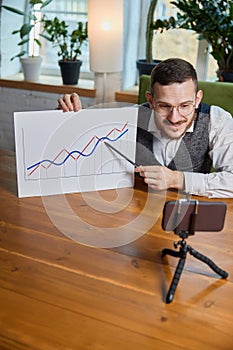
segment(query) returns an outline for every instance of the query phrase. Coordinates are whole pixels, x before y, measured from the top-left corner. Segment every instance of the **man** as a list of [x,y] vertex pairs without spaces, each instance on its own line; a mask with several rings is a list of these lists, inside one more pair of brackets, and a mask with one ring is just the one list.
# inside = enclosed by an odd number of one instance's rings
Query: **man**
[[[201,102],[203,93],[198,88],[196,71],[190,63],[184,60],[176,58],[172,58],[163,61],[154,68],[151,75],[151,91],[146,94],[148,105],[139,107],[137,139],[136,162],[141,165],[135,169],[149,186],[156,190],[165,190],[170,188],[182,190],[191,194],[212,197],[233,197],[233,120],[230,114],[220,107],[207,105]],[[66,111],[72,110],[76,111],[81,108],[81,103],[77,94],[66,95],[58,100],[59,107]]]

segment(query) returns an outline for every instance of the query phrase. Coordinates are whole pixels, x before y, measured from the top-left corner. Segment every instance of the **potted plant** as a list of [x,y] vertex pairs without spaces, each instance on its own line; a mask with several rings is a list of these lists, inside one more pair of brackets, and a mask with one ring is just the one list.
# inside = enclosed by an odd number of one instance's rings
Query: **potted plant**
[[139,76],[143,74],[151,75],[150,74],[154,66],[160,62],[160,60],[154,60],[153,58],[152,51],[152,47],[154,31],[153,25],[154,21],[154,14],[155,10],[158,0],[151,0],[147,15],[146,28],[146,46],[145,59],[138,59],[137,62],[137,67],[139,72]]
[[214,0],[210,1],[206,0],[177,0],[170,3],[174,5],[181,11],[177,13],[177,18],[171,17],[165,20],[157,19],[152,26],[153,30],[160,30],[161,33],[165,29],[167,30],[177,28],[181,28],[191,30],[198,34],[198,39],[205,39],[211,46],[212,50],[210,53],[218,63],[218,71],[217,73],[221,80],[228,81],[233,81],[233,6],[232,1],[226,0]]
[[63,81],[63,84],[68,84],[74,85],[78,83],[80,69],[82,62],[78,57],[81,53],[82,44],[88,39],[87,23],[83,24],[82,22],[77,22],[77,28],[70,32],[68,30],[68,25],[64,20],[60,20],[56,17],[52,19],[48,19],[44,17],[43,20],[43,24],[44,26],[42,36],[52,43],[54,47],[58,47],[59,49],[57,53],[60,58],[59,64]]
[[[24,75],[24,79],[31,81],[37,81],[39,78],[41,64],[42,60],[41,56],[35,55],[35,47],[37,46],[41,47],[41,43],[36,34],[36,29],[37,24],[42,20],[34,14],[35,5],[40,5],[40,10],[49,4],[53,0],[29,0],[29,10],[27,15],[22,11],[16,8],[4,5],[0,6],[6,10],[16,14],[22,16],[24,20],[20,28],[13,31],[12,34],[20,36],[20,40],[18,44],[21,48],[20,52],[11,58],[11,61],[19,57]],[[28,51],[24,48],[29,42],[30,38],[29,37],[32,32],[33,36],[32,55],[28,57]]]

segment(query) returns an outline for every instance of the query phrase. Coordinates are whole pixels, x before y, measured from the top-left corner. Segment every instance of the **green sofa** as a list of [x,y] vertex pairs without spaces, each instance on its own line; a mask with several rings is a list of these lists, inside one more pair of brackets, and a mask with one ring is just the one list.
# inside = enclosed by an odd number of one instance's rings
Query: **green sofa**
[[[215,82],[199,81],[199,89],[203,90],[203,102],[212,105],[216,105],[221,107],[228,111],[233,115],[233,83],[221,82]],[[150,86],[150,75],[141,75],[139,82],[139,96],[138,103],[141,104],[146,102],[145,93],[149,90]]]

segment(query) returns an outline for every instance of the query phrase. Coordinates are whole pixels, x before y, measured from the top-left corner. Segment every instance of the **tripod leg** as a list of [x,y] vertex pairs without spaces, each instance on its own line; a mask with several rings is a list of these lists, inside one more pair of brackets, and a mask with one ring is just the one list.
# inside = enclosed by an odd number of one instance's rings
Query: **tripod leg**
[[186,256],[181,258],[180,258],[176,268],[175,273],[168,292],[166,298],[166,303],[171,303],[173,300],[176,289],[182,272],[184,267],[185,261]]
[[227,278],[228,277],[228,273],[217,266],[211,259],[200,253],[194,249],[192,247],[188,246],[188,251],[189,251],[191,255],[205,263],[214,271],[223,278]]
[[163,258],[165,255],[170,255],[176,257],[180,257],[180,253],[179,251],[175,251],[171,249],[166,248],[162,250],[162,254],[161,254]]

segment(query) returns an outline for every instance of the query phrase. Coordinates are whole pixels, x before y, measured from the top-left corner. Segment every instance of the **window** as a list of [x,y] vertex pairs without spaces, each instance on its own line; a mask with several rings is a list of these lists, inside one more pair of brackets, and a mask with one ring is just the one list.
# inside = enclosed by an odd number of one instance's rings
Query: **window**
[[[200,42],[197,38],[196,34],[187,30],[177,29],[179,30],[170,30],[161,34],[158,33],[154,35],[154,48],[153,57],[156,59],[164,59],[168,57],[181,57],[191,62],[196,68],[202,65],[200,70],[205,71],[208,62],[208,68],[206,78],[208,80],[216,80],[216,75],[217,65],[215,60],[207,53],[205,48],[200,51]],[[87,22],[88,0],[53,0],[48,6],[43,9],[43,13],[49,18],[58,17],[65,20],[69,24],[71,31],[79,21]],[[57,48],[52,46],[47,40],[41,38],[42,46],[39,53],[43,56],[42,70],[42,74],[55,75],[60,76],[60,71],[58,61]],[[158,0],[155,15],[158,18],[167,18],[172,15],[175,15],[177,9],[170,2],[170,0]],[[130,22],[132,29],[127,31],[127,25],[124,31],[125,36],[129,36],[129,40],[135,41],[135,32],[133,23],[136,22],[138,26],[137,17],[128,17],[132,10],[130,6],[126,6],[131,4],[134,10],[135,4],[135,0],[125,0],[125,19]],[[93,79],[93,74],[90,70],[89,65],[89,51],[88,42],[82,46],[82,55],[80,58],[83,62],[81,73],[81,78]],[[124,73],[124,78],[130,77],[131,82],[135,80],[136,72],[132,67],[135,61],[137,53],[126,49],[124,52],[124,59],[127,63],[127,56],[134,56],[129,58],[130,64],[127,64]],[[143,44],[140,35],[134,45],[139,46]],[[143,20],[146,14],[143,11]],[[142,23],[142,18],[138,20]],[[125,83],[124,87],[129,85]],[[136,11],[140,11],[139,7]],[[148,4],[149,7],[149,0],[147,0]]]
[[[78,21],[87,22],[87,0],[53,0],[50,4],[43,9],[42,13],[46,15],[47,18],[54,18],[56,15],[61,20],[65,20],[69,27],[69,31],[71,31],[75,28]],[[40,54],[43,59],[41,71],[42,71],[42,74],[55,75],[60,75],[60,70],[58,64],[59,57],[57,56],[58,49],[57,47],[53,47],[51,43],[43,38],[40,38],[42,45],[40,49]],[[89,67],[89,52],[88,43],[84,43],[82,46],[82,54],[79,58],[84,62],[82,64],[81,75],[82,78],[91,78],[92,76]]]
[[[207,72],[206,76],[206,80],[216,80],[216,76],[217,64],[211,55],[205,53],[205,49],[201,50],[199,48],[200,41],[198,39],[196,33],[188,30],[182,29],[174,29],[166,31],[162,33],[156,33],[154,36],[154,47],[153,58],[162,60],[169,57],[180,57],[187,60],[192,63],[195,68],[202,62],[206,65],[208,64]],[[170,2],[170,0],[159,0],[156,10],[155,16],[158,18],[168,18],[171,16],[176,16],[177,9]]]

